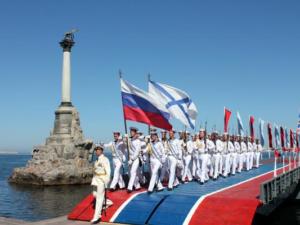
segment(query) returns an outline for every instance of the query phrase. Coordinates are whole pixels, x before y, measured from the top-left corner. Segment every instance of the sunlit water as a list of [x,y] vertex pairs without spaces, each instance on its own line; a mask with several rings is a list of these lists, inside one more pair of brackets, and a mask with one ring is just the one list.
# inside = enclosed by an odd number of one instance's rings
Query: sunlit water
[[[7,183],[7,179],[15,167],[23,167],[32,156],[26,155],[0,155],[0,216],[21,219],[29,221],[34,221],[51,218],[68,214],[76,204],[92,191],[90,185],[71,185],[47,187],[43,187],[32,185],[16,185]],[[280,225],[300,225],[300,200],[295,200],[285,204],[284,206],[280,208],[267,219],[267,223],[263,223],[261,224]]]

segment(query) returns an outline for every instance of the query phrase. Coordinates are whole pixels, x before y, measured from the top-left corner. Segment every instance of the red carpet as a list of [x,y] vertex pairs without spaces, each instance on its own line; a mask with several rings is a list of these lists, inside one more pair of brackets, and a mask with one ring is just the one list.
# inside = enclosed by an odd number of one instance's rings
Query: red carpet
[[[214,194],[205,198],[201,204],[198,207],[194,213],[189,223],[191,225],[251,225],[257,208],[261,203],[259,200],[260,189],[260,184],[265,181],[273,178],[273,171],[267,174],[236,186]],[[277,174],[282,173],[282,169],[277,170]]]
[[[94,198],[92,194],[90,194],[82,201],[76,206],[68,216],[68,219],[73,220],[90,221],[92,218],[94,214],[93,203]],[[108,222],[120,206],[128,199],[133,195],[140,192],[145,191],[141,189],[141,190],[133,192],[129,194],[128,194],[126,190],[122,190],[114,192],[107,192],[108,196],[109,199],[113,201],[114,204],[106,210],[106,217],[104,214],[102,217],[102,221]]]

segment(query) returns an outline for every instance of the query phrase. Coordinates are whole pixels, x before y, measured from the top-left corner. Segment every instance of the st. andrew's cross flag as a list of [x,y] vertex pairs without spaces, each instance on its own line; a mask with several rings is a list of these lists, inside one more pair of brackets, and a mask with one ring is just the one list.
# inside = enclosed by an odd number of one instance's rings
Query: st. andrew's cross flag
[[188,94],[181,90],[171,86],[149,80],[148,87],[148,91],[151,96],[155,99],[160,100],[162,104],[166,107],[171,116],[177,119],[186,126],[192,129],[196,128],[195,127],[196,118],[198,113],[197,109],[191,98],[190,98]]

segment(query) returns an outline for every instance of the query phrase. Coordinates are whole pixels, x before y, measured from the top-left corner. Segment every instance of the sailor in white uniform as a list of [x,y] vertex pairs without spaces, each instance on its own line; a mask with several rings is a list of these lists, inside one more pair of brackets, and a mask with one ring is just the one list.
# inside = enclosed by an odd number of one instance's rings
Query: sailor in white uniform
[[[166,161],[164,162],[163,163],[161,171],[160,178],[161,183],[162,183],[166,180],[168,180],[169,174],[169,169],[168,160],[164,160]],[[168,153],[167,140],[168,142],[167,137],[167,131],[163,130],[161,132],[161,143],[163,144],[164,150],[164,158],[166,158],[167,159]]]
[[195,143],[197,150],[199,153],[199,158],[200,168],[199,173],[200,171],[200,176],[199,178],[200,184],[203,184],[209,179],[208,174],[208,165],[209,155],[207,151],[206,144],[205,135],[205,131],[204,129],[200,129],[199,134],[199,139],[197,139]]
[[140,189],[141,188],[137,174],[139,168],[140,158],[139,159],[142,149],[142,144],[137,133],[138,129],[134,127],[131,127],[130,130],[130,136],[132,136],[128,139],[129,153],[129,158],[128,163],[130,170],[130,176],[128,185],[127,190],[128,193],[132,192],[134,186],[136,190]]
[[233,151],[233,144],[232,147],[229,140],[229,136],[228,133],[224,133],[223,138],[223,163],[224,167],[223,176],[226,177],[227,177],[230,172],[230,163],[231,151]]
[[253,168],[253,164],[255,156],[254,152],[255,152],[256,147],[255,145],[257,144],[253,141],[255,140],[251,137],[249,137],[250,142],[249,140],[249,142],[251,146],[250,149],[250,154],[249,159],[250,157],[249,161],[250,159],[249,164],[249,169],[252,169]]
[[243,165],[243,155],[241,149],[241,140],[240,135],[236,135],[238,136],[235,136],[235,143],[234,141],[235,150],[237,154],[237,172],[240,173],[241,173],[241,172]]
[[247,157],[246,165],[246,169],[248,172],[251,168],[251,160],[253,165],[253,146],[251,142],[251,137],[248,137],[247,142],[247,153],[246,157]]
[[192,140],[190,140],[190,133],[186,131],[183,144],[184,145],[182,149],[183,149],[183,156],[184,168],[182,178],[182,182],[185,182],[187,178],[188,182],[192,181],[192,176],[190,168],[191,168],[191,163],[192,155],[194,148],[194,144]]
[[181,164],[181,168],[182,170],[181,157],[182,153],[180,144],[179,140],[175,138],[175,135],[176,131],[174,130],[170,130],[169,133],[169,139],[167,142],[168,153],[169,173],[168,189],[169,191],[173,190],[173,187],[177,187],[179,184],[178,178],[177,178],[176,174],[176,170]]
[[222,166],[221,167],[222,163],[221,155],[223,151],[224,145],[223,140],[222,142],[221,137],[216,134],[216,141],[215,145],[216,145],[215,149],[215,153],[213,157],[214,165],[214,174],[213,179],[216,180],[219,176]]
[[256,143],[255,154],[255,164],[256,162],[255,166],[257,169],[260,165],[260,162],[261,154],[263,150],[263,148],[261,144],[259,139],[256,139]]
[[237,166],[237,153],[235,147],[235,138],[233,134],[232,136],[231,134],[229,143],[228,147],[229,146],[228,150],[230,154],[230,170],[229,168],[231,175],[235,175]]
[[165,151],[162,143],[159,141],[158,136],[156,130],[152,130],[151,133],[151,139],[149,143],[147,145],[147,152],[149,155],[150,159],[151,177],[148,189],[148,193],[152,193],[155,186],[156,184],[157,186],[157,191],[162,191],[164,188],[159,178],[159,171],[166,160],[166,158],[164,152]]
[[112,153],[113,167],[114,165],[114,172],[112,181],[110,185],[110,191],[115,191],[116,189],[116,185],[118,184],[120,189],[121,189],[125,188],[125,184],[122,175],[121,171],[124,166],[125,161],[126,163],[126,145],[122,139],[120,132],[113,132],[114,140],[114,141],[107,143],[109,144],[104,144],[105,149],[106,148],[110,148]]
[[191,171],[193,179],[196,180],[200,179],[200,164],[199,153],[196,142],[197,142],[198,138],[198,134],[195,134],[193,137],[193,144],[194,144],[192,155],[192,171]]
[[214,134],[210,134],[212,135],[209,135],[207,141],[206,140],[207,149],[209,157],[208,161],[209,167],[209,176],[212,177],[213,177],[214,173],[214,155],[216,151],[215,139],[215,135]]
[[[111,173],[110,163],[107,157],[104,156],[103,151],[104,147],[101,143],[100,145],[96,145],[95,149],[95,153],[98,158],[97,159],[94,164],[94,174],[93,176],[91,185],[93,186],[93,194],[96,200],[94,216],[90,223],[94,224],[99,223],[101,220],[101,213],[104,201],[105,194],[105,190],[108,185],[110,181],[110,177]],[[112,205],[113,204],[111,200],[107,199],[105,204],[107,207]]]
[[241,163],[240,167],[242,171],[244,167],[244,163],[246,163],[247,166],[247,154],[248,156],[247,150],[248,152],[247,145],[247,137],[243,137],[243,138],[241,137],[241,152],[242,158],[241,156],[242,161],[242,165]]

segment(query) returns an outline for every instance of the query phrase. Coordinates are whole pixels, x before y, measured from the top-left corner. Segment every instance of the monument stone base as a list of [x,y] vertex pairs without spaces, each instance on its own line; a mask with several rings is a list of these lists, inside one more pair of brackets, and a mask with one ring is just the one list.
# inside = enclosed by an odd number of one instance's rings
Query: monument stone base
[[15,183],[43,185],[53,185],[76,184],[87,184],[91,182],[93,171],[91,161],[93,142],[84,138],[80,124],[79,115],[75,107],[73,107],[71,103],[62,103],[56,111],[55,116],[54,128],[50,135],[46,140],[45,145],[37,146],[33,149],[32,159],[28,161],[27,166],[20,168],[15,168],[9,179],[10,182]]

